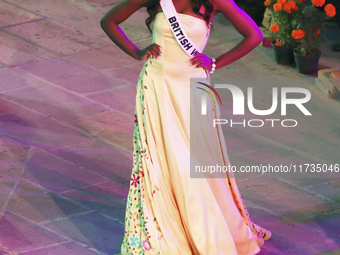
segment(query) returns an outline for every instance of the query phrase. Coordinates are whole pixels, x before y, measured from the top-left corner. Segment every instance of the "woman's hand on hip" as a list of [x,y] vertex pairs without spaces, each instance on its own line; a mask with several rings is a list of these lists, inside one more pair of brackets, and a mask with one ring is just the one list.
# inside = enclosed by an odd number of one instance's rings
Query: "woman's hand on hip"
[[162,52],[161,51],[162,49],[158,44],[154,43],[141,50],[140,49],[137,53],[137,57],[136,55],[137,60],[144,60],[145,58],[148,59],[152,57],[154,57],[158,59],[159,56],[162,56]]
[[203,68],[209,70],[211,70],[212,66],[212,60],[204,54],[202,53],[200,53],[196,55],[189,60],[187,62],[192,66],[196,66],[196,68],[202,67]]

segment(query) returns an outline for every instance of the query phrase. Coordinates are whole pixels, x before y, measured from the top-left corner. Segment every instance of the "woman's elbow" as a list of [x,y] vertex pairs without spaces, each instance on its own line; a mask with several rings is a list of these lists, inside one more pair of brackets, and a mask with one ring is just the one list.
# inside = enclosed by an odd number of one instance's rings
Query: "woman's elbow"
[[104,17],[100,20],[100,25],[103,30],[104,28],[107,23],[107,22]]
[[264,40],[264,37],[260,29],[258,29],[257,33],[255,33],[251,36],[252,40],[252,41],[256,47],[258,45]]
[[101,28],[105,31],[111,29],[113,29],[119,25],[111,18],[111,19],[107,17],[103,17],[100,21],[100,24]]
[[258,37],[259,43],[261,43],[264,39],[264,37],[261,31],[262,30],[259,30]]

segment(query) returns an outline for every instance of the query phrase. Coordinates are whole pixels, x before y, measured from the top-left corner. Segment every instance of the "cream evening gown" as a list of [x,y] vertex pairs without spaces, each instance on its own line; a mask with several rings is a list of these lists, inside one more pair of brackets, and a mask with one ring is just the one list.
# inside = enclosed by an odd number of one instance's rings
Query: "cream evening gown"
[[[153,42],[161,46],[163,55],[156,59],[150,59],[145,62],[139,78],[136,90],[136,100],[134,134],[133,168],[127,202],[125,224],[125,233],[121,249],[121,254],[141,254],[186,255],[194,254],[209,255],[252,255],[258,253],[263,242],[249,216],[238,189],[234,178],[190,178],[189,162],[190,152],[189,140],[190,128],[190,77],[201,78],[210,78],[204,69],[188,66],[189,57],[178,44],[171,31],[163,12],[156,14],[153,27]],[[201,134],[204,139],[208,162],[223,165],[229,164],[224,137],[220,129],[215,128]],[[197,46],[203,51],[209,36],[210,30],[206,25],[205,21],[189,15],[178,13],[179,17],[188,35]]]

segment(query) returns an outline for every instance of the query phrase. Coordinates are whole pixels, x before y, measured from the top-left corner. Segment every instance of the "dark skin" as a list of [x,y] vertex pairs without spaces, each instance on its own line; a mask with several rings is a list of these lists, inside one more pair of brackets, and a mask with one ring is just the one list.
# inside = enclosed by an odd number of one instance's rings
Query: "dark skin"
[[[102,18],[100,22],[101,27],[112,41],[126,53],[137,60],[143,60],[152,57],[158,58],[161,54],[162,50],[160,46],[154,43],[143,49],[140,49],[128,39],[122,30],[120,29],[119,24],[126,20],[128,18],[135,12],[141,8],[146,7],[153,3],[154,0],[123,0],[112,7]],[[235,4],[234,0],[210,0],[214,7],[214,11],[211,15],[211,21],[216,13],[221,12],[225,17],[229,19],[239,33],[244,36],[244,39],[233,48],[216,59],[216,70],[225,66],[237,60],[245,55],[255,48],[263,40],[263,36],[260,30],[253,20],[242,10]],[[210,71],[212,67],[212,62],[210,58],[202,53],[188,60],[189,65],[192,65],[198,68],[201,67]],[[201,18],[193,12],[190,0],[172,0],[177,12]],[[199,13],[204,13],[205,11],[204,7],[202,6]],[[159,4],[156,12],[161,12],[162,10]]]

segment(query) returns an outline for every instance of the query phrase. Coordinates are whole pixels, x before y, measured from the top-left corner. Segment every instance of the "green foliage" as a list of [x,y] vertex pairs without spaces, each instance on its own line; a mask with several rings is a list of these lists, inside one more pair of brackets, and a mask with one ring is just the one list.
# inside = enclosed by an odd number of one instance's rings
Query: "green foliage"
[[302,38],[297,40],[299,45],[295,48],[302,54],[305,55],[317,55],[321,53],[319,49],[320,47],[320,42],[322,38],[321,33],[320,33],[324,26],[324,19],[327,17],[325,12],[317,8],[313,5],[309,6],[305,6],[300,15],[293,20],[293,28],[296,30],[300,29],[305,32],[305,36]]
[[271,31],[271,39],[273,39],[277,42],[281,42],[281,46],[285,46],[294,47],[296,44],[296,40],[292,37],[291,32],[293,29],[293,16],[295,13],[293,15],[288,13],[288,12],[281,11],[279,12],[274,12],[272,18],[274,23],[278,25],[279,27],[279,31],[275,32],[275,33]]
[[276,32],[271,31],[270,34],[270,39],[274,39],[276,42],[280,42],[282,47],[283,46],[287,46],[293,48],[297,46],[297,42],[292,36],[293,25],[293,21],[300,15],[300,11],[303,7],[301,3],[299,1],[295,1],[296,7],[297,5],[298,10],[292,9],[290,12],[285,10],[284,10],[283,6],[280,10],[276,10],[274,7],[275,3],[276,4],[281,1],[273,0],[267,5],[267,6],[272,9],[271,18],[270,22],[279,26],[279,30]]
[[[273,39],[277,42],[281,43],[281,47],[285,45],[294,48],[296,52],[300,53],[302,55],[318,55],[321,53],[319,49],[320,47],[320,41],[323,39],[320,33],[324,26],[325,20],[328,17],[323,9],[325,5],[321,8],[319,8],[313,5],[306,5],[297,0],[266,0],[265,5],[272,10],[271,19],[272,28],[275,23],[280,29],[276,32],[271,30],[270,35],[270,39]],[[288,12],[287,3],[292,2],[294,3],[289,3],[297,8],[292,8]],[[280,9],[280,3],[284,3],[282,7]],[[300,36],[296,36],[297,32]]]

